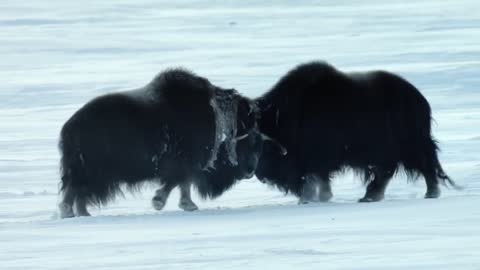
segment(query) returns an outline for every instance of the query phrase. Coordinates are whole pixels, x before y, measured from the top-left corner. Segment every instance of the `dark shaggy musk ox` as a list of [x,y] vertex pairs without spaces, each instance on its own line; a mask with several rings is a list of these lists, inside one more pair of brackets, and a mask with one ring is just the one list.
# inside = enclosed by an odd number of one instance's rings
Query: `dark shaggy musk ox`
[[155,209],[162,210],[171,191],[175,186],[180,186],[181,194],[179,207],[188,211],[197,209],[190,196],[190,185],[194,184],[202,197],[215,198],[231,187],[236,181],[253,176],[264,141],[257,128],[257,110],[254,102],[241,96],[233,89],[227,90],[212,85],[208,80],[181,69],[173,69],[161,73],[145,87],[136,90],[105,95],[92,100],[74,114],[62,127],[59,147],[61,152],[61,188],[62,200],[59,206],[62,217],[88,216],[87,205],[104,205],[121,192],[121,184],[133,189],[145,181],[153,181],[161,185],[151,201]]
[[275,146],[266,141],[255,175],[263,182],[269,183],[288,193],[292,193],[300,198],[300,203],[306,203],[310,201],[328,201],[332,196],[330,181],[334,173],[341,171],[345,168],[351,168],[362,175],[367,187],[365,196],[359,202],[369,202],[382,200],[389,181],[402,166],[411,180],[423,174],[427,187],[425,198],[436,198],[440,196],[439,183],[456,185],[443,171],[437,156],[438,147],[431,133],[431,110],[428,102],[414,86],[400,76],[384,71],[374,71],[362,73],[344,73],[324,62],[311,62],[297,67],[289,72],[268,92],[256,100],[261,114],[259,122],[260,131],[276,140],[288,150],[288,154],[283,156],[278,153]]

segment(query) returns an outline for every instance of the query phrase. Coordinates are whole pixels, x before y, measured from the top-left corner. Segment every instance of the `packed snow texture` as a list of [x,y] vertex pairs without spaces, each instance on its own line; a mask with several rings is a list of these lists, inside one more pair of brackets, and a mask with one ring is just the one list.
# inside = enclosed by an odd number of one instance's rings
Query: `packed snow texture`
[[[25,1],[3,0],[0,4],[0,75],[2,82],[0,95],[0,269],[279,269],[480,269],[480,2],[476,0],[414,0],[236,1],[55,1],[51,0]],[[264,185],[255,179],[244,180],[216,201],[203,201],[193,198],[202,210],[188,214],[177,209],[178,195],[174,191],[164,211],[157,212],[149,205],[156,186],[146,185],[139,193],[122,198],[102,209],[92,209],[93,217],[61,220],[57,216],[59,169],[58,136],[61,125],[83,104],[97,95],[144,86],[159,72],[169,67],[183,66],[225,88],[233,88],[250,97],[259,96],[296,64],[322,58],[344,70],[386,69],[400,74],[417,86],[431,103],[435,120],[433,129],[442,149],[440,158],[447,173],[466,189],[459,191],[444,189],[441,199],[424,201],[425,183],[407,183],[403,175],[398,175],[388,188],[385,201],[361,205],[355,201],[363,195],[364,189],[351,173],[337,176],[333,184],[333,202],[298,206],[296,199]]]

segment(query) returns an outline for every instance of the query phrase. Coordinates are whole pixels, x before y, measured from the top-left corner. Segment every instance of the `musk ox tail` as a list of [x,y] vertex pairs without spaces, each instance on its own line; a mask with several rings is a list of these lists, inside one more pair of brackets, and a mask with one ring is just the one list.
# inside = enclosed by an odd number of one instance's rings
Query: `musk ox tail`
[[435,185],[436,182],[447,187],[451,187],[458,190],[462,189],[462,187],[456,184],[445,172],[439,160],[438,156],[439,148],[436,141],[429,135],[427,137],[423,136],[412,141],[408,142],[408,148],[403,150],[403,164],[409,179],[413,180],[417,179],[421,174],[425,178],[427,185]]
[[[455,189],[456,190],[461,190],[464,188],[463,187],[455,183],[444,171],[438,159],[438,157],[435,153],[434,159],[434,163],[435,173],[436,177],[440,180],[440,183],[447,187],[451,187]],[[436,149],[438,152],[438,147],[436,147]],[[435,146],[437,145],[436,144],[434,140]]]
[[440,150],[438,143],[433,137],[431,128],[431,124],[433,121],[431,114],[431,109],[426,99],[422,96],[422,106],[420,106],[418,114],[412,119],[416,119],[414,128],[418,131],[420,136],[417,140],[420,146],[418,149],[423,152],[423,157],[421,173],[427,178],[431,172],[433,176],[437,178],[440,184],[452,187],[456,189],[461,189],[445,172],[442,167],[438,157],[438,153]]
[[432,131],[432,125],[433,119],[430,104],[417,88],[404,79],[398,76],[390,74],[393,83],[391,88],[395,89],[397,94],[396,99],[404,102],[397,103],[403,105],[398,113],[394,113],[393,116],[401,128],[395,131],[400,136],[402,148],[401,151],[403,165],[410,179],[417,179],[419,175],[423,175],[428,185],[435,185],[435,183],[439,183],[445,186],[450,186],[456,189],[461,189],[444,171],[438,158],[439,147],[437,141],[433,138]]

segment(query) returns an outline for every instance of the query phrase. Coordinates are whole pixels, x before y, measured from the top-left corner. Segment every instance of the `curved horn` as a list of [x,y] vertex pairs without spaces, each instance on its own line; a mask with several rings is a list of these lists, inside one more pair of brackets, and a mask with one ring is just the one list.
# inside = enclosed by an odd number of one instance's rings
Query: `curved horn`
[[248,133],[240,136],[235,137],[233,140],[238,141],[242,140],[248,137]]
[[261,133],[262,139],[264,140],[268,140],[275,144],[280,150],[280,153],[283,155],[287,155],[288,152],[286,148],[276,140],[267,135],[263,133]]

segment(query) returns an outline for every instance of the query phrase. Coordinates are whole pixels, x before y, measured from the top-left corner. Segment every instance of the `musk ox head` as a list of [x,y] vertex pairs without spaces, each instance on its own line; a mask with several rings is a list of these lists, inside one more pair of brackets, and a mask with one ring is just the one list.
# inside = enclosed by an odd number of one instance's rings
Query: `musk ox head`
[[238,165],[237,176],[239,179],[250,178],[254,175],[263,147],[263,138],[259,131],[257,122],[258,110],[253,102],[245,98],[241,98],[238,103],[237,112],[237,129],[235,139]]
[[238,104],[238,123],[236,137],[237,145],[238,161],[239,167],[247,177],[243,178],[250,178],[254,175],[265,147],[281,157],[284,157],[287,153],[287,149],[284,147],[277,141],[261,131],[259,126],[260,114],[257,104],[247,99],[241,99]]
[[277,142],[270,140],[264,140],[264,144],[262,148],[262,153],[260,156],[255,173],[256,177],[262,182],[281,181],[287,181],[291,178],[291,174],[295,171],[291,169],[291,165],[292,161],[288,155],[284,152],[284,148],[280,146]]
[[214,97],[211,104],[214,110],[216,119],[216,141],[213,148],[214,156],[214,161],[208,169],[213,169],[220,175],[224,175],[224,178],[231,178],[239,180],[253,177],[263,146],[263,137],[260,133],[258,127],[258,111],[255,102],[248,98],[242,96],[235,89],[224,89],[217,87]]
[[[287,155],[287,149],[283,143],[279,139],[280,135],[286,132],[279,124],[279,110],[270,103],[260,99],[256,102],[259,112],[259,117],[257,120],[259,130],[263,139],[263,145],[262,150],[255,174],[258,179],[263,182],[271,182],[267,180],[284,181],[288,181],[294,176],[290,175],[296,171],[292,169],[292,163],[295,162],[291,155]],[[289,149],[292,146],[288,146]]]

